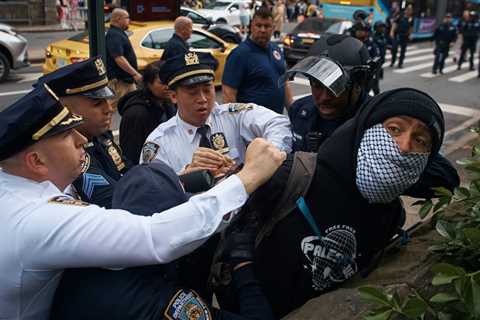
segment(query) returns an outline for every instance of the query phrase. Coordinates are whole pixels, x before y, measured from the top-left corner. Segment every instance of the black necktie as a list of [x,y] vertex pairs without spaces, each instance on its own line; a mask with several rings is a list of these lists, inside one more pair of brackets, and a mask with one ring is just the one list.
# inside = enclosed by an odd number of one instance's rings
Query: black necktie
[[197,131],[197,133],[201,135],[199,147],[210,148],[211,148],[211,144],[207,136],[207,133],[209,128],[207,125],[203,125],[203,126],[198,128]]

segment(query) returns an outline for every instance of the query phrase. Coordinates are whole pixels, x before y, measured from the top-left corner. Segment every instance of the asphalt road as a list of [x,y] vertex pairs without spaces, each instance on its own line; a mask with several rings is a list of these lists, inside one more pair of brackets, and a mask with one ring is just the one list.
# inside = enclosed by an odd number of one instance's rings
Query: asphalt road
[[[403,69],[385,67],[385,76],[381,84],[382,90],[404,87],[413,87],[428,92],[438,101],[444,110],[447,124],[447,133],[444,151],[452,152],[457,141],[461,140],[469,127],[477,123],[480,119],[480,81],[477,77],[477,71],[469,71],[466,63],[462,71],[457,71],[455,66],[451,59],[453,52],[447,62],[445,70],[446,74],[441,76],[434,76],[430,73],[433,61],[433,50],[431,42],[421,42],[409,45]],[[32,85],[41,74],[41,64],[34,64],[27,68],[15,71],[11,75],[8,80],[0,84],[0,111],[30,90]],[[56,32],[52,33],[38,33],[26,34],[31,50],[42,50],[50,42],[70,36],[76,32]],[[299,97],[309,93],[309,85],[300,79],[292,84],[294,95]],[[119,117],[116,114],[112,130],[118,129]],[[217,91],[218,102],[222,100],[221,92]]]

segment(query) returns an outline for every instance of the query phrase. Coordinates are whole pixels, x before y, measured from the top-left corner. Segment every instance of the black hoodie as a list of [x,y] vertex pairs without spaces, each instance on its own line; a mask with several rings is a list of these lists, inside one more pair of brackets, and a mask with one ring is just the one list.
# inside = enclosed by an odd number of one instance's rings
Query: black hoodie
[[143,144],[150,133],[159,125],[174,116],[176,112],[176,108],[171,102],[161,101],[153,97],[151,93],[147,90],[142,89],[128,93],[119,100],[118,107],[118,112],[122,117],[120,125],[120,146],[125,156],[134,164],[138,164]]
[[[321,238],[317,236],[300,211],[296,209],[277,224],[272,233],[260,243],[256,253],[256,269],[257,275],[277,317],[283,316],[312,298],[333,288],[370,264],[373,258],[387,243],[402,222],[402,206],[399,198],[387,204],[371,204],[363,198],[356,185],[357,152],[365,130],[393,116],[402,115],[412,116],[424,122],[432,130],[433,144],[428,167],[433,165],[440,169],[423,178],[422,189],[439,186],[444,186],[451,189],[458,185],[458,176],[454,168],[444,159],[438,160],[438,153],[444,133],[444,121],[440,108],[432,99],[423,93],[413,89],[400,89],[386,92],[374,98],[352,118],[334,132],[332,136],[323,143],[317,155],[317,168],[310,188],[306,195],[305,200],[320,231]],[[292,165],[292,156],[290,156],[269,182],[252,195],[248,208],[263,214],[270,214],[286,186],[288,175]],[[421,190],[420,194],[427,194],[427,190]]]

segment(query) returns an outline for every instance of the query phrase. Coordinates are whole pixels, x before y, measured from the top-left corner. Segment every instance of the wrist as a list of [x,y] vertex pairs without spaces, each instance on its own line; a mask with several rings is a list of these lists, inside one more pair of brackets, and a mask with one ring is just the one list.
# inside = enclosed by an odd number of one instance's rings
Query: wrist
[[242,170],[236,174],[241,181],[244,187],[247,194],[249,195],[255,191],[258,186],[255,177],[251,174],[245,171],[246,170]]

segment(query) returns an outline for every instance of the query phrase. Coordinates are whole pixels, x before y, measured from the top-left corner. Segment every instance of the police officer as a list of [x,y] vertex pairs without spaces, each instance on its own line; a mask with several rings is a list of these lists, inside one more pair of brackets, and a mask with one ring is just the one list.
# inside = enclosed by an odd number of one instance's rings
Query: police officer
[[2,210],[0,225],[0,267],[2,271],[0,278],[0,319],[47,319],[53,295],[64,268],[77,267],[103,267],[116,268],[167,263],[194,250],[206,239],[227,226],[227,218],[244,204],[249,194],[269,178],[285,158],[278,149],[261,139],[256,139],[249,145],[243,169],[203,194],[191,197],[186,203],[147,218],[132,215],[126,210],[109,210],[74,199],[62,192],[86,167],[86,158],[83,146],[88,140],[76,130],[82,124],[83,118],[72,113],[59,102],[48,88],[41,85],[0,113],[0,206]]
[[171,38],[167,42],[162,55],[161,60],[165,61],[175,56],[180,54],[184,54],[189,51],[190,47],[187,41],[192,36],[193,24],[191,19],[187,17],[182,16],[175,18],[174,27],[174,33]]
[[[380,54],[381,56],[380,50],[376,44],[373,40],[370,35],[370,25],[366,22],[362,20],[359,20],[352,26],[353,30],[353,37],[363,42],[367,49],[369,53],[371,59],[377,58],[380,64],[381,59]],[[379,83],[378,72],[374,74],[369,82],[367,92],[374,91],[374,94],[378,94],[380,90],[379,89]]]
[[379,83],[379,79],[383,79],[384,73],[383,69],[383,65],[385,62],[386,53],[387,47],[386,26],[385,22],[381,21],[375,21],[373,28],[373,41],[376,45],[380,53],[380,66],[376,75],[377,80],[372,88],[376,96],[380,92]]
[[[232,283],[240,309],[239,315],[211,307],[210,297],[192,289],[179,273],[184,258],[178,259],[167,265],[157,265],[145,267],[130,268],[115,271],[96,268],[73,269],[65,271],[56,293],[50,320],[63,319],[88,319],[93,320],[107,319],[126,320],[149,319],[261,319],[265,320],[273,319],[272,311],[254,275],[253,254],[254,234],[244,229],[227,236],[226,245],[222,260],[233,265]],[[154,161],[148,164],[140,165],[133,168],[120,180],[114,194],[113,206],[142,215],[149,216],[154,212],[163,211],[187,201],[188,196],[181,187],[178,177],[172,169],[162,162]],[[195,269],[192,273],[196,276]]]
[[460,57],[458,63],[457,70],[460,70],[462,65],[466,58],[465,56],[468,50],[470,52],[470,56],[469,60],[470,66],[470,70],[474,70],[474,56],[476,49],[477,42],[479,37],[480,27],[480,23],[478,20],[478,14],[474,11],[470,11],[469,15],[467,20],[461,24],[459,32],[463,36],[463,40],[461,48],[461,52]]
[[230,103],[219,105],[215,103],[215,90],[213,85],[215,60],[210,54],[190,52],[169,60],[162,66],[159,73],[162,83],[166,83],[173,91],[171,95],[172,101],[177,104],[178,111],[176,116],[161,124],[149,135],[143,148],[140,163],[149,162],[155,158],[163,161],[172,167],[177,173],[200,169],[210,170],[215,175],[231,168],[234,163],[243,164],[246,146],[254,137],[263,137],[283,151],[290,152],[292,140],[290,126],[288,118],[264,107],[253,104],[235,103]]
[[408,42],[409,42],[411,34],[413,27],[413,19],[411,11],[412,10],[409,6],[406,10],[400,12],[398,16],[394,21],[391,31],[392,43],[392,58],[391,62],[390,67],[394,67],[397,57],[398,48],[400,45],[400,54],[398,62],[398,68],[402,68],[406,52]]
[[436,74],[438,69],[439,74],[443,74],[443,70],[446,59],[449,53],[449,49],[453,46],[457,38],[457,34],[455,26],[451,23],[452,15],[449,13],[447,13],[442,24],[438,26],[434,33],[435,48],[434,52],[435,58],[432,73]]
[[39,79],[39,83],[47,83],[54,92],[71,111],[84,117],[85,121],[78,129],[88,140],[86,147],[86,171],[75,180],[73,185],[81,200],[107,208],[111,208],[111,200],[115,184],[131,165],[122,155],[121,150],[113,140],[113,136],[110,130],[112,119],[113,109],[108,100],[115,95],[107,85],[108,81],[105,68],[101,58],[95,57],[62,68]]
[[[322,142],[333,133],[333,131],[351,117],[368,97],[367,86],[372,74],[368,65],[369,57],[368,51],[361,41],[345,35],[327,35],[318,40],[312,47],[309,53],[309,58],[299,62],[287,72],[287,77],[293,76],[297,73],[303,74],[309,78],[312,94],[294,102],[288,113],[291,121],[294,141],[293,147],[295,151],[315,151]],[[322,69],[326,68],[338,76],[338,87],[333,87],[331,81],[326,78],[330,75]]]

